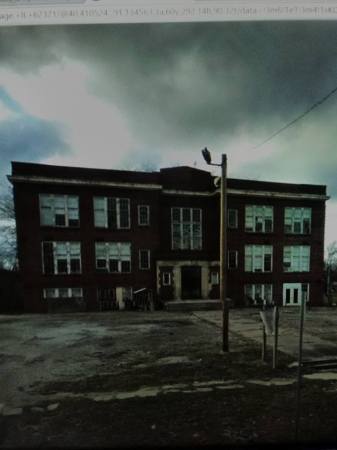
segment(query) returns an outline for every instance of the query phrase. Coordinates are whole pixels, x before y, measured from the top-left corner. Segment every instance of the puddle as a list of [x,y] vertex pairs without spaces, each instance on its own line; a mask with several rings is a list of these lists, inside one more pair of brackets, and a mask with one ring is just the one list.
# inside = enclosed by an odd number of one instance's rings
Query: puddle
[[174,364],[185,363],[189,363],[192,361],[186,356],[169,356],[171,357],[166,357],[158,359],[155,363],[155,365],[165,365]]
[[228,385],[216,386],[217,389],[225,390],[238,389],[244,388],[244,386],[239,384],[231,384],[233,385]]
[[201,381],[203,382],[194,381],[193,384],[194,386],[198,386],[202,387],[203,386],[214,386],[218,385],[229,384],[235,382],[232,380],[213,380],[209,381]]
[[256,380],[252,379],[254,380],[247,380],[247,383],[259,385],[264,386],[284,386],[292,384],[296,382],[296,380],[294,379],[273,379],[266,381],[268,380]]
[[307,374],[303,375],[304,378],[310,379],[314,380],[335,381],[337,380],[337,372],[315,372],[317,373]]

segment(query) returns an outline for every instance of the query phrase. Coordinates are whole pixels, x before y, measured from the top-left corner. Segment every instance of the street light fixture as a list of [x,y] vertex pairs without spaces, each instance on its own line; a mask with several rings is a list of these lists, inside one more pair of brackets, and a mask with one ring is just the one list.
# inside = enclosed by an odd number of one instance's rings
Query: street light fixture
[[227,222],[227,158],[226,154],[222,154],[221,164],[212,163],[211,154],[206,147],[202,151],[202,155],[206,163],[209,165],[217,166],[221,167],[221,185],[220,208],[220,300],[222,304],[222,335],[223,333],[222,346],[223,352],[229,352],[229,312],[227,300],[226,301],[227,279],[226,259],[227,253],[227,235],[226,237]]

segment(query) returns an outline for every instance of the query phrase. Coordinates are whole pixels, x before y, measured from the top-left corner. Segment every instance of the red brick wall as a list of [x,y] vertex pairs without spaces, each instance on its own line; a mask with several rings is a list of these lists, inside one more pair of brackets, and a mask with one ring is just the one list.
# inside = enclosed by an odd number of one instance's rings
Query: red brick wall
[[[164,195],[158,190],[133,190],[85,186],[70,186],[17,183],[14,190],[17,219],[18,247],[20,265],[25,293],[25,307],[27,311],[40,312],[46,311],[46,303],[42,298],[42,289],[48,287],[82,287],[88,310],[97,309],[97,286],[131,286],[135,289],[143,287],[151,288],[156,293],[156,260],[219,260],[219,196],[196,196]],[[238,268],[228,270],[228,296],[234,299],[236,304],[244,304],[244,283],[273,283],[273,293],[277,303],[282,304],[282,282],[306,282],[310,284],[310,304],[322,304],[324,287],[323,283],[324,223],[325,206],[323,201],[268,199],[231,195],[228,199],[228,208],[238,209],[238,229],[228,229],[228,250],[238,250]],[[40,227],[38,193],[54,193],[80,195],[80,227],[76,229]],[[173,206],[202,208],[203,214],[203,248],[199,251],[172,251],[171,246],[171,210]],[[45,240],[81,241],[82,275],[61,275],[47,276],[42,273],[41,242]],[[93,200],[94,195],[126,197],[131,199],[131,230],[122,230],[94,229]],[[132,272],[128,274],[117,274],[97,273],[95,267],[95,243],[99,240],[132,242]],[[244,228],[245,204],[274,205],[274,233],[245,233]],[[273,273],[244,273],[244,248],[245,244],[258,244],[273,245]],[[284,206],[312,207],[312,233],[308,236],[296,236],[284,235]],[[293,273],[283,272],[283,245],[311,245],[310,273]],[[150,204],[150,227],[140,227],[137,220],[137,204]],[[151,270],[140,270],[138,263],[138,249],[151,249]],[[206,186],[207,182],[205,175],[201,173],[202,181]]]

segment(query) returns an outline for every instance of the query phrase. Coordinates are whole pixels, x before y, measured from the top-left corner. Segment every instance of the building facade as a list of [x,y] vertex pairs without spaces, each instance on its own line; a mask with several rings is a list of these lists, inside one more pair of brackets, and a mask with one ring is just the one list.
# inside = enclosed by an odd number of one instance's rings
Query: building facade
[[[65,167],[13,162],[9,179],[13,185],[17,228],[19,265],[22,275],[26,311],[41,312],[66,309],[95,310],[122,307],[137,293],[146,289],[158,303],[177,300],[219,298],[219,247],[220,195],[213,176],[209,172],[184,166],[168,168],[155,172],[141,172]],[[303,294],[311,305],[322,305],[324,290],[324,234],[326,186],[291,184],[234,179],[227,179],[228,222],[227,227],[227,261],[228,279],[227,294],[236,306],[242,306],[270,302],[282,305],[297,305]]]

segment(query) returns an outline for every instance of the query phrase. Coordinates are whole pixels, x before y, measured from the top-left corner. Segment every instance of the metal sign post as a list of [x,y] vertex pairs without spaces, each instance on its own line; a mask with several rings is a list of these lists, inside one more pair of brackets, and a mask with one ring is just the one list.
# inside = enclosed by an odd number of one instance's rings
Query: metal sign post
[[279,317],[278,306],[275,306],[272,311],[270,310],[266,310],[260,311],[260,316],[262,320],[262,353],[261,358],[264,363],[266,361],[267,347],[267,335],[273,336],[273,361],[272,366],[274,370],[277,365],[277,358],[278,336],[278,331]]
[[302,361],[303,339],[304,317],[305,307],[305,303],[306,297],[302,291],[301,301],[300,314],[300,324],[299,341],[298,364],[297,384],[296,407],[295,431],[295,440],[298,440],[299,431],[300,413],[301,392],[302,378]]
[[275,306],[273,310],[273,328],[274,332],[273,349],[273,369],[275,369],[277,365],[277,357],[278,337],[278,331],[279,315],[278,306]]

